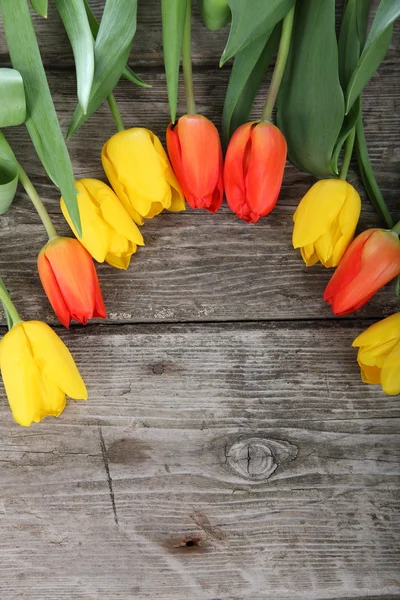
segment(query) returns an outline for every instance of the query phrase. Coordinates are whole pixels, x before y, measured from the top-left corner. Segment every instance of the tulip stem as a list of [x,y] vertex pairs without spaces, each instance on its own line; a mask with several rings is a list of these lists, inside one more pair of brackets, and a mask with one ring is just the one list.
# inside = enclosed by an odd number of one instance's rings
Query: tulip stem
[[8,328],[10,329],[22,321],[11,299],[4,283],[0,277],[0,301],[3,306],[7,319]]
[[290,46],[295,10],[295,3],[286,15],[283,21],[281,36],[277,57],[270,85],[266,101],[261,118],[262,121],[270,122],[282,80],[286,65]]
[[339,178],[342,180],[346,180],[353,152],[356,131],[355,126],[351,131],[347,138],[340,173]]
[[32,202],[45,228],[50,241],[51,240],[58,236],[49,215],[44,205],[32,183],[24,170],[21,165],[17,162],[17,171],[19,180]]
[[394,232],[400,237],[400,220],[398,223],[393,226],[391,230]]
[[184,82],[186,98],[187,110],[187,114],[196,114],[196,107],[194,95],[192,63],[191,48],[191,0],[187,0],[187,4],[185,22],[182,49],[182,62]]
[[118,131],[122,131],[125,129],[124,125],[119,108],[114,95],[113,93],[112,93],[107,96],[107,101],[113,117]]

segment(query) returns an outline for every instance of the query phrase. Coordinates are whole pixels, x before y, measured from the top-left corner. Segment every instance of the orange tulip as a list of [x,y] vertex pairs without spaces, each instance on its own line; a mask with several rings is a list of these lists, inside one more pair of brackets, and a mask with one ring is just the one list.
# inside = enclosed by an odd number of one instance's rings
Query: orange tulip
[[181,117],[175,125],[170,124],[167,130],[166,139],[169,156],[176,176],[182,188],[185,197],[189,205],[193,208],[204,208],[214,213],[220,208],[223,198],[223,160],[221,144],[219,134],[212,122],[202,115],[193,114]]
[[276,205],[282,184],[287,152],[287,146],[285,138],[279,129],[269,122],[250,122],[239,127],[231,138],[226,154],[224,170],[224,177],[225,191],[229,207],[240,218],[248,222],[256,222],[262,217],[270,213]]
[[106,312],[95,267],[92,258],[85,248],[76,239],[61,237],[57,237],[46,244],[39,254],[38,261],[38,268],[41,281],[47,296],[59,320],[65,327],[69,327],[71,320],[75,320],[83,324],[94,317],[105,318]]
[[324,293],[324,300],[330,303],[335,315],[345,315],[360,308],[384,285],[400,274],[400,242],[397,234],[390,230],[376,229],[368,229],[362,233],[351,243],[331,279]]

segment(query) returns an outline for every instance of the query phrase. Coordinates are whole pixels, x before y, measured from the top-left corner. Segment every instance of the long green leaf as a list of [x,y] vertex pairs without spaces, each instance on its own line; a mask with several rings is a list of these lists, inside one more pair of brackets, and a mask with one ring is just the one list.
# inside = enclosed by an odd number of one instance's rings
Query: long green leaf
[[[83,0],[88,19],[89,25],[94,39],[96,39],[97,35],[100,25],[91,9],[91,8],[87,0]],[[122,75],[124,78],[139,86],[146,88],[151,88],[152,86],[143,81],[140,77],[139,78],[127,64],[124,68]]]
[[94,74],[94,45],[93,38],[83,0],[55,0],[56,6],[62,20],[71,44],[73,51],[75,62],[77,81],[77,95],[84,114],[87,110]]
[[220,63],[221,67],[227,61],[267,31],[271,31],[279,21],[281,21],[286,14],[294,4],[294,0],[254,0],[250,3],[243,0],[228,0],[229,5],[232,13],[232,22],[228,41],[222,55]]
[[361,112],[361,104],[358,98],[349,113],[345,116],[341,130],[337,140],[333,151],[331,164],[333,170],[335,174],[339,174],[339,169],[338,164],[341,151],[348,137],[352,131],[356,124]]
[[341,24],[338,43],[339,57],[339,72],[342,88],[346,89],[353,73],[357,65],[365,40],[369,11],[372,0],[348,0],[345,9]]
[[223,28],[229,21],[231,17],[231,11],[227,0],[198,0],[199,5],[203,21],[207,28],[213,31]]
[[26,116],[26,106],[24,86],[21,75],[17,70],[6,68],[0,68],[0,127],[5,127],[19,125],[25,122]]
[[273,31],[260,36],[236,55],[232,69],[225,99],[222,120],[222,132],[225,145],[236,128],[247,121],[257,92],[268,68],[270,62],[278,44],[280,32],[280,26],[276,26]]
[[136,31],[137,0],[107,0],[94,46],[95,58],[95,72],[88,109],[85,115],[80,105],[76,109],[68,131],[67,138],[71,137],[79,128],[97,109],[112,91],[122,75],[131,50],[132,41]]
[[162,25],[163,47],[164,60],[166,75],[169,105],[172,123],[176,121],[178,93],[179,69],[183,38],[187,4],[186,0],[161,0],[162,12]]
[[18,183],[17,162],[13,152],[2,132],[0,130],[0,215],[6,212],[10,206],[14,198],[17,188]]
[[343,123],[344,115],[344,100],[338,74],[338,53],[335,29],[335,0],[303,0],[297,4],[289,57],[278,99],[278,124],[287,139],[289,159],[300,169],[321,178],[335,175],[331,163],[333,151]]
[[77,232],[81,235],[81,226],[72,167],[70,159],[57,117],[42,62],[28,6],[27,0],[0,0],[0,7],[11,60],[13,65],[21,74],[24,82],[28,117],[26,123],[27,127],[39,156],[44,159],[43,164],[49,175],[60,189]]
[[377,69],[386,54],[391,42],[394,22],[400,15],[400,0],[381,0],[380,4],[371,27],[365,46],[349,83],[346,94],[347,99],[346,104],[346,112],[349,112],[354,102]]
[[48,0],[30,0],[30,2],[33,8],[37,13],[43,17],[47,18],[48,12]]

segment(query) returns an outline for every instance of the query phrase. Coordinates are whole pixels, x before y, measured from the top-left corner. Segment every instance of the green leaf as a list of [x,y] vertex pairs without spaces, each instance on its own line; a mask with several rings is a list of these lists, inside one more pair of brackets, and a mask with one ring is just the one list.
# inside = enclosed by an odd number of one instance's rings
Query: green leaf
[[14,198],[17,189],[18,181],[17,162],[13,152],[2,132],[0,130],[0,215],[6,212],[10,206]]
[[222,120],[222,132],[225,145],[233,133],[239,126],[247,121],[257,92],[260,86],[279,41],[281,27],[277,25],[273,31],[261,36],[248,45],[236,55],[230,77],[225,99]]
[[371,27],[365,46],[350,80],[346,93],[346,112],[348,113],[356,99],[361,93],[363,89],[378,68],[386,53],[390,45],[392,37],[394,21],[400,16],[400,0],[381,0],[380,4]]
[[339,71],[340,81],[343,89],[345,90],[357,65],[365,40],[368,21],[368,17],[371,3],[372,0],[348,0],[344,12],[341,24],[338,43],[339,57]]
[[296,5],[293,32],[288,61],[278,99],[278,124],[285,136],[288,144],[289,159],[300,169],[321,178],[329,177],[335,174],[331,164],[333,151],[344,121],[344,100],[338,73],[338,53],[335,29],[335,0],[303,0]]
[[187,4],[186,0],[161,0],[162,12],[162,23],[163,49],[169,104],[172,123],[176,121],[178,94],[179,69],[182,47]]
[[400,275],[396,277],[395,282],[395,295],[399,297],[400,295]]
[[252,0],[250,8],[248,3],[241,0],[228,0],[229,5],[232,13],[232,22],[228,41],[221,57],[220,66],[222,66],[226,61],[234,56],[249,44],[268,31],[271,31],[279,21],[281,21],[286,14],[294,4],[294,0]]
[[337,174],[339,174],[338,164],[340,153],[348,137],[355,126],[359,117],[361,113],[361,104],[358,98],[348,115],[345,116],[342,127],[334,148],[331,162],[333,171]]
[[26,123],[27,127],[39,156],[43,160],[43,164],[48,174],[60,189],[77,232],[81,235],[81,226],[74,182],[74,177],[70,159],[57,117],[42,62],[27,2],[26,0],[0,0],[0,7],[11,60],[14,67],[21,73],[24,83],[28,117]]
[[71,137],[80,127],[97,109],[112,91],[122,75],[131,50],[132,41],[136,31],[137,0],[107,0],[94,46],[95,60],[95,70],[90,99],[86,115],[80,106],[76,108],[66,137]]
[[75,63],[77,80],[77,95],[84,114],[87,110],[94,74],[94,45],[93,38],[83,0],[55,0],[56,6],[62,20],[71,44],[73,51]]
[[[387,228],[391,229],[393,226],[393,220],[376,180],[371,164],[365,138],[362,115],[361,112],[356,127],[356,138],[355,142],[358,164],[363,183],[369,199],[383,220]],[[361,96],[359,99],[361,105]]]
[[[98,31],[100,26],[89,5],[87,0],[83,0],[88,19],[89,25],[94,39],[96,39]],[[127,64],[123,71],[122,76],[126,79],[139,86],[146,88],[151,88],[152,86],[143,81],[140,77],[139,78]]]
[[0,68],[0,127],[5,127],[19,125],[25,122],[26,116],[26,106],[24,86],[21,75],[17,70],[6,68]]
[[34,10],[40,15],[45,18],[47,18],[48,14],[48,0],[30,0],[30,2]]
[[230,21],[231,13],[229,5],[227,0],[198,0],[202,18],[207,28],[213,31],[221,29]]

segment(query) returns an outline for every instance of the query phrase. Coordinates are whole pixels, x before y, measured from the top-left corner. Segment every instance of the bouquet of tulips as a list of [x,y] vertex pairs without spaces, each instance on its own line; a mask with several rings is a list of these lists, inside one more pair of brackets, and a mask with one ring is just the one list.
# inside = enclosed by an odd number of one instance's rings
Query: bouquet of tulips
[[[136,28],[137,0],[106,0],[100,22],[96,19],[88,0],[54,0],[67,33],[75,57],[78,103],[68,128],[67,139],[74,135],[105,100],[108,104],[118,132],[104,143],[100,158],[109,184],[89,177],[75,180],[67,146],[59,126],[31,18],[31,10],[47,17],[48,0],[5,0],[0,0],[0,7],[12,68],[0,69],[0,128],[26,125],[35,150],[49,178],[60,191],[60,208],[75,237],[58,237],[44,204],[4,136],[0,131],[0,215],[10,208],[19,183],[25,190],[41,218],[50,240],[38,253],[38,269],[43,288],[60,322],[67,328],[73,319],[83,325],[93,318],[105,318],[106,312],[93,259],[126,270],[135,251],[145,242],[139,227],[165,210],[185,211],[185,200],[191,208],[217,212],[225,198],[230,209],[246,223],[255,223],[272,212],[279,198],[287,156],[296,167],[318,178],[294,211],[293,247],[299,249],[307,268],[318,262],[335,270],[323,296],[337,316],[358,310],[382,287],[400,275],[400,223],[395,224],[372,172],[363,129],[362,91],[379,66],[390,44],[394,22],[400,15],[400,0],[381,0],[369,27],[371,0],[346,0],[337,37],[334,0],[198,0],[205,26],[212,31],[231,24],[220,66],[234,58],[222,115],[222,140],[215,125],[204,115],[197,112],[193,82],[191,51],[192,0],[160,0],[164,57],[171,121],[166,127],[166,151],[155,133],[138,125],[125,129],[113,91],[122,76],[140,87],[149,88],[127,65]],[[9,329],[0,342],[0,368],[13,416],[18,423],[27,426],[49,415],[58,416],[64,409],[66,398],[87,399],[87,389],[68,350],[51,328],[39,321],[22,322],[4,283],[0,278],[0,297]],[[355,339],[363,381],[381,385],[386,394],[400,394],[400,312],[374,325]],[[358,191],[347,181],[350,163],[355,150],[367,194],[382,219],[382,228],[365,230],[354,239],[362,204]],[[254,99],[274,56],[276,60],[264,108],[257,121],[248,120]],[[179,75],[181,63],[188,113],[177,118]]]

